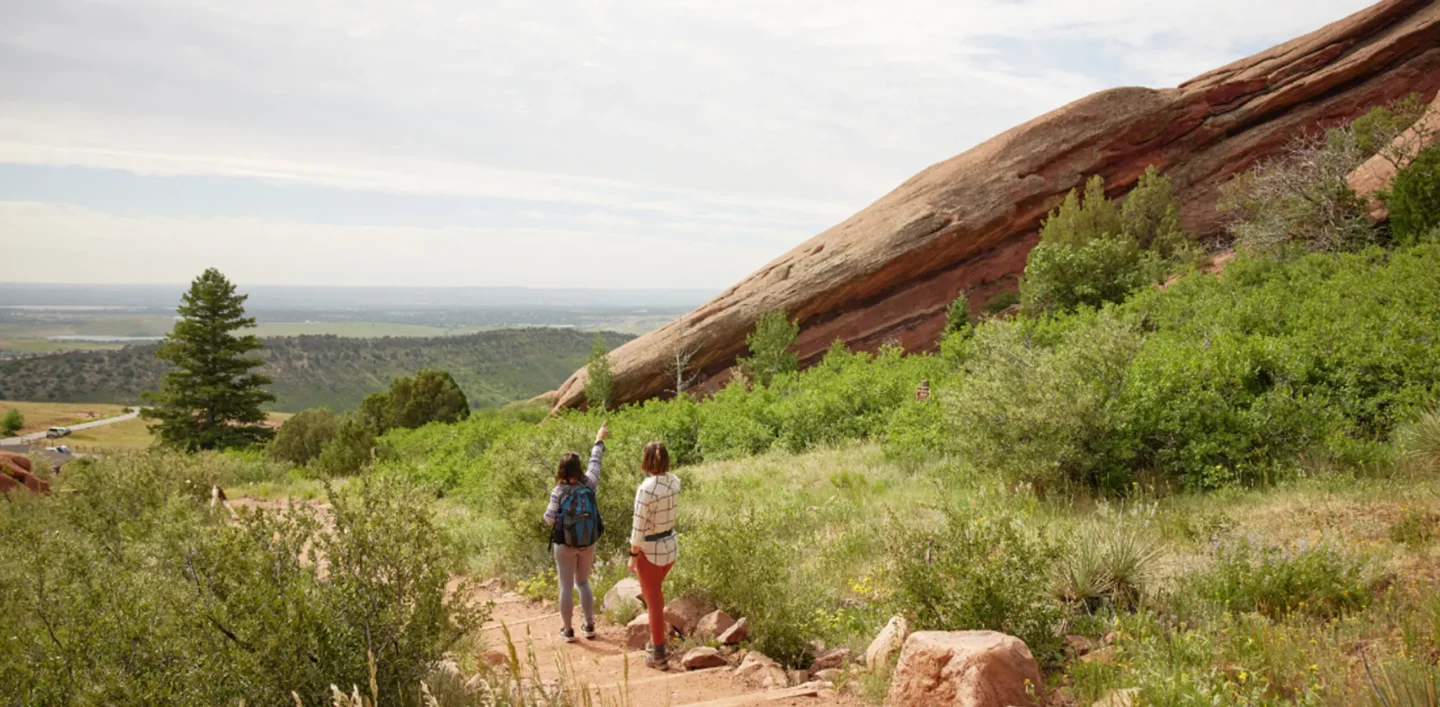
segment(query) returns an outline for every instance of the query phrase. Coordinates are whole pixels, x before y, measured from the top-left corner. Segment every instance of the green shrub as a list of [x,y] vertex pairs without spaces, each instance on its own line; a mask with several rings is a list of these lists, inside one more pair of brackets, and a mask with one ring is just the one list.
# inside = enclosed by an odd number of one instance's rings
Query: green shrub
[[1410,164],[1396,174],[1386,197],[1386,205],[1390,215],[1390,224],[1393,240],[1400,245],[1412,245],[1420,242],[1434,229],[1440,225],[1440,145],[1431,145],[1420,152]]
[[1068,322],[1071,327],[1052,348],[1038,340],[1047,335],[1026,322],[992,322],[981,328],[972,343],[962,386],[942,399],[955,434],[957,450],[981,470],[994,470],[1011,479],[1035,484],[1041,490],[1055,486],[1122,488],[1129,486],[1128,460],[1134,454],[1114,413],[1125,387],[1127,368],[1144,341],[1134,326],[1111,314],[1089,315]]
[[1405,545],[1413,549],[1425,546],[1440,536],[1440,514],[1416,508],[1408,508],[1400,518],[1390,525],[1389,534],[1392,541]]
[[330,683],[367,684],[371,675],[366,654],[374,654],[377,689],[390,704],[417,704],[416,686],[462,633],[478,628],[485,614],[447,598],[446,585],[456,562],[423,500],[394,487],[365,482],[329,498],[333,525],[327,525],[305,505],[274,513],[244,512],[235,524],[204,502],[222,456],[148,454],[100,460],[68,467],[52,497],[0,503],[0,587],[7,595],[7,611],[0,614],[0,672],[11,698],[22,704],[194,704],[291,704],[291,690],[311,705],[328,700]]
[[1328,618],[1365,608],[1371,583],[1365,561],[1327,545],[1301,545],[1294,547],[1263,546],[1247,540],[1217,547],[1213,567],[1190,578],[1191,583],[1200,596],[1233,612],[1255,612],[1270,618],[1279,618],[1295,613]]
[[772,311],[760,318],[754,329],[745,339],[750,353],[750,357],[741,357],[737,362],[747,377],[761,385],[768,385],[776,375],[798,371],[798,356],[789,350],[795,343],[799,330],[799,322],[791,322],[784,311]]
[[367,416],[361,413],[350,413],[340,418],[334,436],[324,444],[318,457],[313,460],[311,467],[317,474],[326,477],[338,477],[356,474],[371,463],[375,440],[377,432],[373,423]]
[[300,412],[285,421],[267,447],[267,451],[272,459],[287,462],[296,466],[304,466],[319,457],[325,444],[336,436],[338,425],[336,415],[329,408],[312,408]]
[[586,368],[587,375],[584,393],[588,406],[601,410],[609,409],[613,394],[613,374],[609,361],[608,352],[603,335],[596,334]]
[[1125,236],[1101,236],[1078,246],[1043,241],[1030,252],[1020,290],[1023,311],[1030,314],[1070,311],[1080,306],[1095,306],[1124,300],[1130,293],[1153,281],[1154,264],[1133,240]]
[[949,512],[937,528],[914,527],[893,534],[888,551],[895,561],[891,576],[896,607],[911,620],[914,630],[996,630],[1020,637],[1043,664],[1058,658],[1060,645],[1055,629],[1062,612],[1050,591],[1050,579],[1058,550],[1017,518],[1003,512],[992,514]]
[[16,434],[24,427],[24,419],[22,414],[16,409],[12,408],[5,413],[3,417],[0,417],[0,432],[7,436]]
[[1133,239],[1141,249],[1156,252],[1161,258],[1170,258],[1182,255],[1193,247],[1191,238],[1184,230],[1180,222],[1177,200],[1174,195],[1171,180],[1152,165],[1140,176],[1136,187],[1124,198],[1119,215],[1121,232]]
[[962,292],[957,297],[946,309],[946,323],[941,336],[947,336],[958,332],[965,331],[973,327],[973,323],[970,316],[968,297]]
[[1083,197],[1078,195],[1075,189],[1071,189],[1060,205],[1048,215],[1041,227],[1040,238],[1042,243],[1073,247],[1080,247],[1100,238],[1117,236],[1123,233],[1120,212],[1106,195],[1104,178],[1099,175],[1094,175],[1085,183]]

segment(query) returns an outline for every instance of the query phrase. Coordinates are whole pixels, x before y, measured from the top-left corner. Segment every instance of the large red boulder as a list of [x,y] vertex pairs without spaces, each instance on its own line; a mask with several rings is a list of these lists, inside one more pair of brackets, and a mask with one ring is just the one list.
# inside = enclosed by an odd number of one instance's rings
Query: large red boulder
[[1044,690],[1038,666],[1027,646],[1017,637],[991,631],[963,631],[959,632],[916,632],[906,639],[887,700],[890,705],[924,705],[928,707],[1012,707],[1044,704]]
[[[786,253],[698,309],[613,351],[610,357],[616,405],[663,395],[673,384],[672,366],[677,353],[694,352],[687,373],[697,375],[696,392],[711,392],[723,385],[755,322],[768,311],[784,310],[802,326],[795,349],[804,365],[816,363],[837,338],[853,349],[872,350],[891,339],[911,351],[933,348],[944,326],[946,306],[964,291],[978,312],[995,293],[1014,289],[1043,216],[1089,175],[1103,175],[1113,198],[1125,194],[1150,164],[1164,171],[1174,182],[1185,226],[1203,236],[1223,230],[1215,205],[1221,184],[1279,151],[1296,135],[1355,118],[1374,106],[1417,91],[1428,101],[1440,90],[1440,3],[1424,0],[1386,0],[1323,28],[1168,89],[1118,88],[1094,94],[1012,129],[960,155],[927,168],[862,211]],[[573,374],[555,394],[555,409],[584,405],[585,370]]]

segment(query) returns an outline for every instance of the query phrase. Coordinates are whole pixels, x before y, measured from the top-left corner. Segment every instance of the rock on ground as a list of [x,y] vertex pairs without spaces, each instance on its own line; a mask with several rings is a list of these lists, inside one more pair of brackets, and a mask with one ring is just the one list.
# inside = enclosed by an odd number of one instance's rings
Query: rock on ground
[[716,610],[702,617],[695,628],[695,636],[706,639],[717,638],[736,623],[724,610]]
[[905,642],[887,700],[890,705],[922,705],[940,707],[1005,707],[1043,703],[1044,691],[1038,666],[1027,646],[1019,638],[991,631],[936,632],[913,633]]
[[823,653],[816,658],[811,666],[811,670],[816,672],[830,669],[839,668],[850,662],[853,656],[852,651],[846,648],[838,648]]
[[728,629],[721,633],[717,638],[719,642],[727,646],[733,646],[748,640],[749,639],[750,629],[748,619],[742,618],[737,621]]
[[893,654],[901,649],[908,634],[908,624],[903,617],[895,616],[885,625],[867,649],[866,654],[866,664],[868,668],[874,669],[887,662]]
[[753,688],[765,690],[780,689],[789,686],[789,679],[787,673],[777,662],[758,651],[750,651],[745,657],[735,672],[736,676]]
[[682,597],[667,604],[664,610],[664,614],[667,624],[685,637],[691,636],[695,631],[702,617],[710,611],[713,607],[694,597]]
[[728,662],[715,648],[705,647],[698,647],[686,652],[681,660],[682,666],[688,670],[696,670],[726,666]]
[[619,581],[605,594],[602,604],[603,611],[611,611],[626,601],[633,601],[644,608],[644,602],[638,580],[632,577],[628,577]]
[[1120,690],[1111,690],[1100,700],[1094,703],[1091,707],[1133,707],[1136,697],[1139,692],[1138,688],[1129,688]]
[[627,649],[634,650],[644,649],[650,642],[649,613],[641,613],[626,626],[626,643]]
[[[1440,3],[1417,0],[1385,0],[1311,33],[1218,68],[1170,89],[1127,87],[1100,91],[1004,132],[962,154],[930,166],[860,212],[784,254],[698,309],[613,351],[609,356],[615,405],[649,399],[673,385],[672,365],[676,351],[698,351],[690,363],[698,395],[716,391],[728,381],[731,365],[746,352],[745,338],[763,314],[781,309],[801,325],[794,348],[803,368],[817,363],[837,337],[850,349],[872,351],[891,339],[910,352],[934,347],[944,326],[947,307],[960,292],[968,292],[973,312],[983,312],[989,298],[1014,289],[1042,220],[1061,198],[1091,175],[1104,176],[1111,197],[1124,196],[1149,164],[1163,171],[1172,179],[1183,225],[1202,238],[1220,233],[1225,215],[1215,209],[1221,186],[1259,161],[1278,154],[1294,136],[1361,115],[1371,107],[1417,91],[1428,101],[1440,86]],[[587,373],[582,367],[555,392],[556,409],[583,406]]]

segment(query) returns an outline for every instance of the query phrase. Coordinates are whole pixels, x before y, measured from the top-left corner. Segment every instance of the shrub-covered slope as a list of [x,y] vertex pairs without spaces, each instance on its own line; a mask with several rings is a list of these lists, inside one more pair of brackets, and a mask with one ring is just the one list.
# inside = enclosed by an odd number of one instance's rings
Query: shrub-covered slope
[[[385,390],[391,379],[427,368],[451,371],[474,407],[494,406],[546,392],[586,359],[593,335],[571,329],[532,328],[491,331],[462,336],[421,338],[393,337],[367,339],[330,336],[306,336],[265,339],[265,373],[273,377],[276,410],[293,411],[318,406],[346,409],[355,408],[366,395]],[[141,391],[157,389],[166,364],[154,357],[154,346],[134,346],[114,351],[74,352],[0,362],[0,399],[70,402],[138,403]],[[631,338],[624,334],[606,333],[605,340],[611,348]]]

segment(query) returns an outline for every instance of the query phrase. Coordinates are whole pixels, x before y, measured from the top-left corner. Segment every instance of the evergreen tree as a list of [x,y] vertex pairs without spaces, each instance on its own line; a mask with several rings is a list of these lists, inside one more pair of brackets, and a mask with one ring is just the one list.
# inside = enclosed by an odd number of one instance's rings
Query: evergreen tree
[[799,331],[798,322],[791,322],[785,312],[777,310],[764,315],[757,323],[755,329],[745,338],[751,357],[740,358],[738,362],[746,377],[762,385],[768,385],[777,374],[798,371],[798,355],[787,350],[796,342]]
[[608,409],[613,391],[613,374],[608,359],[608,351],[604,342],[603,336],[597,333],[592,347],[592,351],[587,364],[587,381],[584,391],[587,403],[591,408]]
[[263,364],[261,357],[247,355],[263,347],[255,335],[238,335],[236,331],[254,326],[256,320],[245,316],[243,305],[248,296],[237,294],[235,286],[212,267],[193,281],[177,310],[180,318],[155,355],[176,367],[162,377],[160,392],[147,391],[144,397],[154,405],[141,412],[144,417],[160,421],[151,427],[162,444],[191,451],[243,447],[266,441],[273,432],[260,424],[266,416],[260,405],[275,400],[264,388],[272,379],[251,370]]
[[942,336],[947,336],[958,332],[967,331],[973,327],[969,312],[968,297],[963,291],[947,308],[947,320]]

